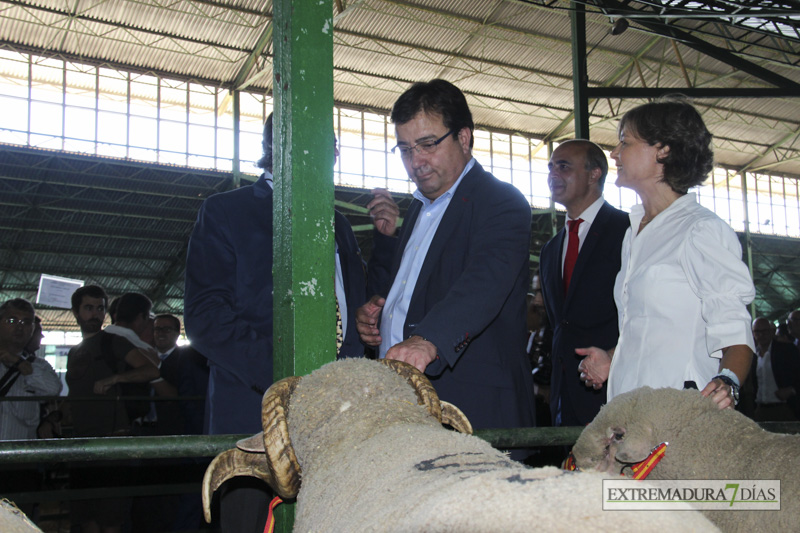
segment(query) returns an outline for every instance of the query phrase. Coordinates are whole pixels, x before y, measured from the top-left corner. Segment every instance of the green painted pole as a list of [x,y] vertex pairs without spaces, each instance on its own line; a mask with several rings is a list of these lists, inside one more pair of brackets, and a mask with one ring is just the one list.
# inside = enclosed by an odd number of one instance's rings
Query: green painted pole
[[[15,465],[69,462],[93,462],[101,460],[140,459],[169,459],[191,457],[213,457],[235,446],[236,442],[251,435],[203,435],[181,436],[80,438],[48,439],[25,441],[0,441],[0,472],[7,467]],[[575,426],[562,427],[550,427],[476,430],[475,435],[496,448],[529,448],[533,447],[573,445],[584,428]],[[768,432],[800,434],[800,422],[760,422],[760,426]]]
[[583,4],[573,1],[570,5],[570,12],[572,43],[573,71],[573,89],[575,124],[575,138],[582,139],[589,139],[589,119],[587,87],[588,83],[585,20],[585,8]]
[[240,153],[240,120],[241,116],[240,107],[240,90],[233,90],[233,152],[232,167],[233,183],[233,188],[239,188],[241,184]]
[[121,437],[45,439],[24,441],[0,441],[0,470],[7,465],[58,462],[91,462],[101,460],[134,459],[169,459],[191,457],[213,457],[236,446],[236,442],[252,435],[204,435],[200,436]]
[[[750,225],[749,208],[747,190],[747,171],[740,171],[742,190],[742,195],[744,218],[744,247],[745,261],[748,267],[751,279],[754,279],[754,267],[752,249],[752,239],[750,229]],[[757,312],[755,300],[749,305],[751,319],[755,319]]]
[[[274,379],[295,375],[304,375],[335,359],[336,327],[334,281],[334,193],[333,174],[334,154],[333,121],[333,0],[314,2],[298,0],[275,0],[274,5],[274,48],[273,81],[275,138],[274,251]],[[276,531],[287,532],[293,528],[294,506],[285,504],[276,508]]]

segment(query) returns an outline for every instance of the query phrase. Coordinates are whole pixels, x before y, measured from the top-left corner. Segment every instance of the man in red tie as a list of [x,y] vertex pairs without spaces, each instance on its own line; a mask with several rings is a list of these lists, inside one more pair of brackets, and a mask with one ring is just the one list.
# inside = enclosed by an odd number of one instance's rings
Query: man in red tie
[[602,193],[608,169],[606,156],[600,147],[588,140],[571,140],[561,144],[553,151],[549,164],[548,182],[554,201],[564,206],[567,212],[565,227],[543,247],[540,258],[540,270],[543,294],[548,317],[553,330],[552,367],[550,409],[554,425],[585,425],[593,419],[606,398],[605,386],[598,390],[586,388],[579,378],[578,365],[582,359],[575,354],[575,348],[589,346],[614,346],[618,336],[617,314],[613,297],[614,281],[620,267],[621,244],[629,222],[627,214],[615,208],[603,200]]

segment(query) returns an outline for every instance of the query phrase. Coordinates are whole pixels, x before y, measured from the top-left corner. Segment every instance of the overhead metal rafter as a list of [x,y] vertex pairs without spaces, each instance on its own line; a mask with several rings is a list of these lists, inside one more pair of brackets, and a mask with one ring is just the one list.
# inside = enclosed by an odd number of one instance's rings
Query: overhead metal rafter
[[[795,94],[800,94],[800,84],[756,64],[745,60],[728,51],[712,45],[675,26],[661,23],[656,16],[651,18],[637,18],[635,22],[656,33],[679,42],[702,53],[767,82],[780,88],[795,90]],[[621,16],[626,10],[626,5],[616,0],[599,0],[610,15]]]
[[[733,51],[744,54],[748,48],[761,49],[771,54],[798,53],[798,48],[787,50],[787,46],[800,45],[800,36],[796,30],[798,23],[794,23],[795,30],[791,33],[767,28],[768,23],[775,23],[770,17],[780,17],[780,22],[792,21],[792,16],[796,18],[800,8],[786,7],[788,2],[770,3],[775,8],[768,11],[761,7],[753,7],[745,1],[729,0],[722,2],[706,2],[699,0],[688,7],[678,6],[674,3],[642,0],[627,1],[612,13],[607,8],[608,3],[604,0],[580,0],[575,3],[585,4],[588,13],[601,13],[608,16],[623,17],[635,21],[647,19],[665,24],[680,23],[684,30],[718,39],[725,40]],[[564,11],[570,9],[563,0],[543,2],[535,0],[508,0],[516,3],[525,4],[535,8]],[[776,59],[766,54],[755,54],[755,57],[767,60]],[[781,39],[783,46],[776,45],[774,41],[776,37]],[[695,27],[690,27],[686,21],[700,23]],[[797,60],[786,62],[796,66],[800,65]],[[742,46],[738,49],[734,49],[737,44]]]

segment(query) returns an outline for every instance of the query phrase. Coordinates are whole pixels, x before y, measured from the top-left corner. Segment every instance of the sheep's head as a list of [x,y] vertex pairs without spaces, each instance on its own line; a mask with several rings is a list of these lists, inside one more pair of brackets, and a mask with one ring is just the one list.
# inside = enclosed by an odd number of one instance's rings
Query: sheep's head
[[[289,404],[293,394],[301,381],[301,377],[289,377],[273,384],[265,394],[262,401],[262,433],[238,442],[236,447],[217,456],[208,467],[203,482],[203,502],[205,519],[210,522],[210,503],[214,492],[227,480],[239,476],[256,477],[269,484],[278,495],[285,499],[295,498],[299,490],[301,468],[293,447],[287,421]],[[416,393],[417,405],[422,405],[432,418],[463,433],[472,433],[471,425],[461,411],[446,402],[440,402],[434,388],[426,377],[412,366],[402,362],[390,360],[373,361],[359,360],[366,364],[384,364],[403,377]]]
[[682,391],[674,389],[661,389],[655,390],[648,387],[642,387],[616,397],[599,411],[597,416],[583,431],[573,447],[573,454],[576,466],[583,470],[595,470],[618,475],[622,472],[629,475],[631,470],[626,467],[644,460],[656,446],[675,437],[691,415],[687,412],[676,412],[676,407],[685,403],[683,399],[700,393],[696,391]]

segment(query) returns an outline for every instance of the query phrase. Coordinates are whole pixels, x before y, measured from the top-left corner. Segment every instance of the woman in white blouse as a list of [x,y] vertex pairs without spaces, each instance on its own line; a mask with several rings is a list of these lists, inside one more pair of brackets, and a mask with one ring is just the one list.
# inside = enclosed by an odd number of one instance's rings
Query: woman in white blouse
[[575,350],[585,357],[580,366],[581,378],[587,386],[599,387],[608,379],[608,399],[641,386],[683,388],[699,388],[722,408],[733,407],[738,399],[738,388],[748,373],[754,345],[746,306],[754,297],[754,287],[747,268],[741,260],[741,247],[734,231],[714,213],[698,204],[694,193],[688,193],[688,189],[700,185],[713,168],[711,136],[698,112],[686,101],[672,99],[642,105],[624,114],[618,129],[620,142],[611,154],[617,165],[617,185],[635,190],[643,203],[633,207],[630,216],[631,225],[623,241],[621,269],[616,279],[614,294],[618,312],[620,336],[616,347],[608,352],[595,347]]

